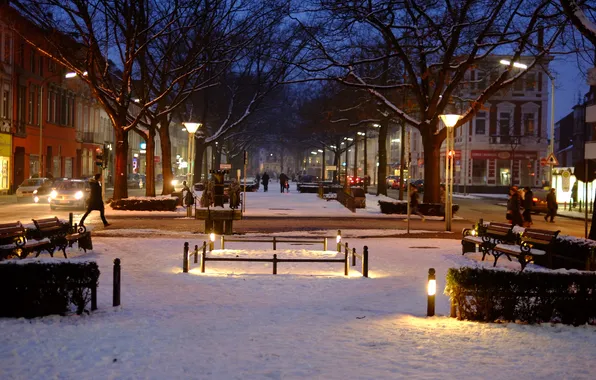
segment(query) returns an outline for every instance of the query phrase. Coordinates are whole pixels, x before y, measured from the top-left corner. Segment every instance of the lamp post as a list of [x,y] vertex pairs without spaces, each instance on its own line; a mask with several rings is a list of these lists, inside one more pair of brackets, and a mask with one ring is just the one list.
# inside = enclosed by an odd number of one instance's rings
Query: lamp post
[[[551,83],[551,104],[550,127],[550,135],[549,154],[554,154],[554,140],[555,142],[554,133],[554,125],[555,125],[554,121],[555,115],[554,116],[555,97],[555,92],[554,94],[555,87],[555,81],[553,76],[548,72],[547,73]],[[553,168],[552,164],[547,166],[550,168],[549,173],[549,185],[551,189],[553,187],[552,180],[552,174]]]
[[188,171],[187,175],[188,179],[188,183],[192,190],[194,184],[193,181],[194,145],[194,134],[202,124],[193,122],[184,122],[183,124],[189,134],[188,149]]
[[456,114],[439,115],[447,129],[446,146],[446,155],[445,157],[446,167],[445,184],[446,182],[445,197],[445,231],[451,231],[452,213],[453,178],[453,173],[454,147],[454,141],[453,128],[459,120],[461,116]]
[[358,134],[359,135],[363,137],[363,165],[364,189],[365,193],[367,193],[368,181],[368,175],[367,146],[367,135],[366,131],[364,132],[357,132]]

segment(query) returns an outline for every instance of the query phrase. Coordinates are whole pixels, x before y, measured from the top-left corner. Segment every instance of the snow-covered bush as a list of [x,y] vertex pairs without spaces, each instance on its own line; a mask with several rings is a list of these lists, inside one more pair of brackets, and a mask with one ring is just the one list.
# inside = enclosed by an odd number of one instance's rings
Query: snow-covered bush
[[117,200],[111,202],[110,205],[114,210],[143,211],[175,211],[179,200],[177,197],[163,196],[158,197],[134,197]]

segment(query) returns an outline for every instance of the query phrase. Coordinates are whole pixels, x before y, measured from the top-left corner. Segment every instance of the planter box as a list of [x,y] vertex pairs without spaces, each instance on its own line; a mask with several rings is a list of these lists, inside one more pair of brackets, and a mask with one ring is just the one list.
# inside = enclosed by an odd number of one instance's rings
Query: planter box
[[[404,201],[391,202],[383,201],[378,201],[382,213],[387,214],[407,214],[407,203]],[[444,213],[441,212],[441,204],[437,203],[422,203],[418,206],[418,210],[424,215],[429,216],[444,216]],[[454,204],[452,207],[452,213],[454,216],[459,209],[459,205]]]

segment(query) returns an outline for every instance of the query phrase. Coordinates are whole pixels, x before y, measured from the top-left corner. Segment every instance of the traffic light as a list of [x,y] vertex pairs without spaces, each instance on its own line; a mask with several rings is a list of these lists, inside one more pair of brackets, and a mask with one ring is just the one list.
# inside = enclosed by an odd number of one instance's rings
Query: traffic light
[[99,147],[97,147],[96,150],[96,163],[95,161],[96,166],[103,167],[104,163],[103,150]]

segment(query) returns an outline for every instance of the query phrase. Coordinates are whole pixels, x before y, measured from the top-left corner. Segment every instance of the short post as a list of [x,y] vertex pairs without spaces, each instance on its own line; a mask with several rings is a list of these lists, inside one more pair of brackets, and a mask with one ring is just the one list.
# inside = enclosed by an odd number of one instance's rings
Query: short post
[[430,268],[428,272],[428,277],[427,292],[428,296],[427,305],[427,316],[435,316],[435,305],[436,285],[435,268]]
[[[349,275],[349,251],[346,246],[346,249],[344,255],[344,275],[347,276]],[[347,246],[347,243],[346,244]]]
[[214,242],[216,237],[214,232],[211,232],[209,236],[209,242],[210,240],[209,246],[209,250],[212,251],[214,250]]
[[366,246],[364,246],[362,256],[362,272],[363,276],[368,278],[368,271],[369,267],[368,262],[368,247]]
[[344,245],[344,253],[347,254],[349,250],[349,246],[347,241]]
[[192,209],[190,205],[187,205],[186,212],[187,210],[187,217],[192,217]]
[[337,246],[337,252],[341,252],[341,230],[338,230],[336,238]]
[[276,248],[276,238],[274,235],[273,240],[273,249],[275,252]]
[[91,311],[97,310],[97,284],[93,284],[91,288]]
[[322,250],[327,251],[328,243],[328,239],[326,236],[323,241],[323,247],[324,249]]
[[274,254],[273,257],[273,274],[276,275],[277,273],[277,254]]
[[221,248],[222,250],[225,249],[225,235],[222,234],[221,239]]
[[187,242],[184,243],[183,256],[183,273],[188,273],[189,269],[189,261],[188,259],[189,243]]
[[71,229],[72,231],[73,223],[73,214],[71,211],[69,214],[69,226]]
[[118,257],[114,260],[113,275],[113,307],[120,306],[120,299],[121,271],[121,261]]
[[193,251],[194,257],[194,262],[195,264],[198,263],[198,245],[195,245],[194,252]]
[[205,269],[206,253],[207,242],[205,241],[204,241],[202,249],[201,257],[201,261],[200,268],[201,273],[205,273]]
[[356,264],[356,250],[354,247],[352,250],[352,266],[355,266]]

